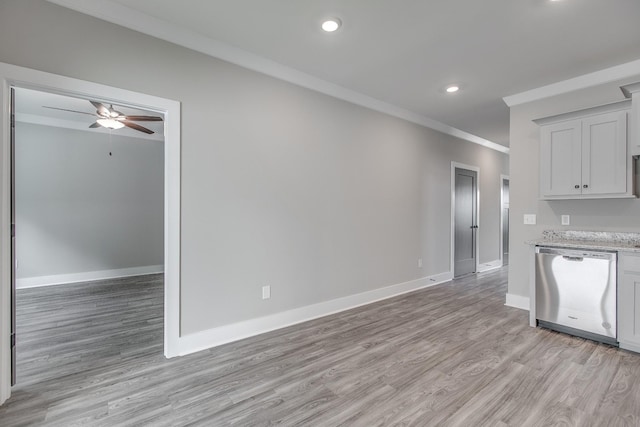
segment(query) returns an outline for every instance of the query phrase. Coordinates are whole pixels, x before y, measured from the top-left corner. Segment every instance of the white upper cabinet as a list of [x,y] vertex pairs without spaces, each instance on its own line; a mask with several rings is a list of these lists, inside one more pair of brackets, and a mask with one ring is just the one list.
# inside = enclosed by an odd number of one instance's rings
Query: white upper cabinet
[[622,111],[585,118],[582,122],[582,194],[588,195],[595,194],[627,194],[627,112]]
[[540,171],[542,196],[580,195],[582,184],[582,128],[580,119],[541,127],[541,156]]
[[541,127],[540,139],[540,186],[541,198],[546,199],[613,198],[634,197],[633,190],[631,157],[628,153],[627,124],[630,107],[629,100],[612,104],[536,120]]
[[624,86],[621,87],[621,88],[626,97],[632,99],[632,109],[629,130],[629,151],[632,156],[636,156],[640,155],[640,82]]

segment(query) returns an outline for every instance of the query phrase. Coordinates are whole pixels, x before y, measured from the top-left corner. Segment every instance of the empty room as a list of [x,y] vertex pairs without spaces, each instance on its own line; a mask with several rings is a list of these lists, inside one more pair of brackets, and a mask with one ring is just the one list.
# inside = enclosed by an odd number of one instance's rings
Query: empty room
[[640,2],[635,0],[425,1],[336,1],[0,0],[0,426],[246,426],[279,424],[289,426],[532,426],[555,425],[640,426],[640,73]]

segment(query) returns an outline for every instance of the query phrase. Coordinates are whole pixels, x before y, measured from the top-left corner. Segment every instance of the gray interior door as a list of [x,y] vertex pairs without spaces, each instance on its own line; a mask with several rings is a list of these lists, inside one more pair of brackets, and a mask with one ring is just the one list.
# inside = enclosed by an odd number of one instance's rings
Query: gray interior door
[[502,249],[503,253],[502,256],[503,261],[503,265],[509,265],[509,180],[503,178],[502,187]]
[[477,217],[477,172],[456,167],[455,172],[454,215],[454,277],[476,272],[476,249]]
[[10,115],[10,145],[11,167],[11,219],[11,274],[11,333],[10,337],[11,341],[11,386],[15,385],[16,381],[16,273],[15,216],[15,113],[15,91],[11,87],[10,98],[10,104],[11,108]]

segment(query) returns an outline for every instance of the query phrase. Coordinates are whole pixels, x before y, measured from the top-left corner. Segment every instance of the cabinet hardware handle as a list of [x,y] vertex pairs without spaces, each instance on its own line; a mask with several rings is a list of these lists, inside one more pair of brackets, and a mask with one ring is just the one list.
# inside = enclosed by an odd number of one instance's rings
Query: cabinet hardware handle
[[574,185],[576,186],[573,188],[578,189],[581,187],[579,185]]
[[584,183],[583,188],[588,188],[588,186],[589,185],[585,184]]

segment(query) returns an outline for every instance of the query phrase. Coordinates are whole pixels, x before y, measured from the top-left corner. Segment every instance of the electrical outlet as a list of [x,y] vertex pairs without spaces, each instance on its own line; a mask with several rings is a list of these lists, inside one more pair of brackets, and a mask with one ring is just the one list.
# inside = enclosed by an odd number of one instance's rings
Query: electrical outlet
[[524,214],[524,224],[527,225],[535,225],[536,223],[536,214]]
[[561,224],[564,225],[570,225],[570,215],[561,215]]
[[422,268],[423,262],[422,263],[422,258],[419,258],[417,261],[418,268]]
[[271,290],[269,285],[262,287],[262,299],[270,299],[271,295]]

